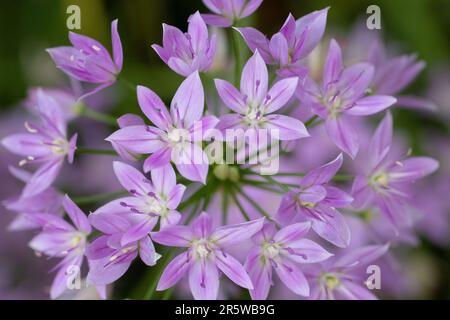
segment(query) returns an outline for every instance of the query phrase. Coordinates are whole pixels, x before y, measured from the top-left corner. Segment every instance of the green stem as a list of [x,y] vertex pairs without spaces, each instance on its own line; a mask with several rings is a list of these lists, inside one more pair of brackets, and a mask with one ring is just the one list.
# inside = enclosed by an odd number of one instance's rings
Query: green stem
[[87,154],[100,155],[117,156],[117,153],[113,150],[97,149],[81,147],[77,147],[76,152],[78,154]]
[[235,193],[231,192],[230,194],[233,200],[241,212],[241,213],[246,221],[250,221],[251,220],[247,213],[245,211],[242,205],[238,199]]
[[157,287],[157,284],[161,276],[163,271],[166,267],[169,262],[170,261],[171,261],[175,253],[175,249],[168,249],[157,264],[159,267],[157,274],[154,278],[154,280],[150,286],[148,288],[143,297],[143,300],[151,300],[152,297]]
[[223,190],[222,205],[222,224],[225,225],[227,224],[228,216],[228,208],[229,202],[228,204],[229,195],[229,191],[227,187],[225,186]]
[[313,116],[308,120],[305,122],[305,126],[308,127],[310,127],[316,120],[317,118],[318,120],[318,116],[316,115]]
[[273,176],[261,175],[261,177],[268,181],[268,182],[276,185],[281,188],[284,192],[289,192],[290,190],[289,186],[286,184],[281,183],[275,180],[275,179],[271,177]]
[[239,87],[240,76],[241,72],[241,58],[239,44],[239,39],[237,34],[238,33],[234,30],[230,28],[228,31],[229,41],[233,49],[234,57],[235,60],[234,81],[236,87]]
[[251,198],[241,190],[237,188],[236,189],[237,193],[239,194],[246,199],[249,204],[250,204],[259,212],[265,217],[270,220],[272,220],[272,219],[268,213],[262,208]]
[[[281,191],[276,189],[270,188],[271,187],[264,185],[266,184],[254,184],[253,181],[247,180],[245,180],[241,182],[245,184],[243,185],[247,185],[247,186],[263,190],[278,194],[282,194],[285,193]],[[251,183],[248,183],[249,182]]]
[[135,92],[137,88],[137,85],[136,85],[130,81],[122,77],[118,78],[118,81],[125,85],[128,88],[132,91]]
[[119,191],[115,192],[100,194],[90,196],[78,197],[74,197],[73,200],[76,204],[80,205],[84,205],[94,203],[115,199],[116,198],[128,194],[127,192],[123,191]]
[[109,125],[113,126],[117,126],[117,119],[111,115],[96,111],[90,108],[83,104],[78,107],[78,114],[81,116]]

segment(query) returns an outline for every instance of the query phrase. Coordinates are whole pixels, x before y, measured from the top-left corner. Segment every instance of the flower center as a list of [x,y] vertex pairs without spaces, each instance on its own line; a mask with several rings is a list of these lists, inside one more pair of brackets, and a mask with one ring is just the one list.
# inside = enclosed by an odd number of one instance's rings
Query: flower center
[[188,131],[185,129],[173,128],[168,132],[167,136],[170,142],[174,143],[174,144],[182,142],[188,139]]
[[213,250],[212,251],[211,245],[209,241],[204,239],[198,239],[200,240],[195,240],[192,242],[192,246],[195,256],[199,258],[206,258],[211,254]]
[[67,154],[69,149],[69,145],[67,141],[62,139],[58,139],[60,138],[53,140],[51,145],[50,148],[53,154],[58,155],[63,155]]
[[322,279],[325,285],[329,290],[333,290],[339,286],[340,285],[340,281],[338,277],[336,275],[328,273],[327,273],[322,276]]
[[372,177],[370,183],[372,185],[375,187],[387,188],[389,185],[389,175],[386,173],[382,172],[382,173],[377,174]]
[[279,243],[278,243],[271,241],[269,242],[265,242],[263,245],[263,252],[266,257],[270,259],[273,259],[280,255],[281,249],[282,249]]

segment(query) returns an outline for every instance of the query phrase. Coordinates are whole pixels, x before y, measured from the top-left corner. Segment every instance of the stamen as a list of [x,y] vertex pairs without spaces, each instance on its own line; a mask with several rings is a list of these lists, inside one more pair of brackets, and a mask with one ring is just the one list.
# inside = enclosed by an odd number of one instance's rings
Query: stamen
[[21,159],[23,160],[20,160],[18,164],[20,168],[21,167],[22,167],[27,164],[28,161],[25,159]]
[[28,132],[33,133],[37,133],[38,131],[30,126],[30,124],[26,121],[24,124],[25,127]]

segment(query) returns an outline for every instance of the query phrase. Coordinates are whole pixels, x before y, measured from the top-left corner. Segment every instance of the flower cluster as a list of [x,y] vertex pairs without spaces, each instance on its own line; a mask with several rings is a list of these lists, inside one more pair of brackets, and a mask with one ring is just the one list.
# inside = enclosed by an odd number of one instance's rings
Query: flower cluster
[[[136,260],[142,261],[152,273],[145,298],[150,298],[175,286],[180,297],[192,295],[194,299],[215,299],[235,294],[239,290],[248,290],[252,299],[265,299],[269,297],[295,297],[311,299],[375,299],[366,281],[365,269],[370,263],[386,264],[385,253],[416,231],[417,217],[413,214],[415,182],[432,174],[440,165],[434,159],[401,151],[394,134],[392,109],[403,100],[416,108],[429,109],[424,100],[399,95],[425,65],[411,56],[387,58],[380,43],[356,64],[346,64],[346,54],[336,40],[324,41],[328,8],[314,12],[296,20],[291,13],[279,32],[270,37],[251,27],[233,27],[257,10],[263,0],[203,0],[213,14],[195,13],[189,17],[187,34],[164,23],[162,46],[152,46],[163,62],[183,79],[169,106],[150,88],[138,85],[133,92],[146,119],[130,113],[112,121],[109,115],[90,109],[85,99],[116,83],[123,66],[123,55],[117,20],[112,22],[112,56],[99,41],[70,32],[71,47],[60,47],[47,50],[58,67],[73,80],[99,85],[91,91],[79,95],[48,89],[33,90],[26,106],[35,120],[25,122],[25,132],[8,135],[2,141],[3,147],[19,157],[19,167],[32,167],[33,173],[11,165],[10,172],[26,184],[21,194],[4,202],[8,209],[17,213],[14,230],[39,230],[29,245],[35,252],[60,260],[54,269],[57,273],[50,294],[53,299],[65,293],[72,269],[81,272],[82,262],[86,261],[85,283],[96,287],[101,297],[106,297],[108,288],[122,277]],[[74,156],[88,153],[113,155],[115,159],[110,169],[123,189],[114,193],[79,197],[64,195],[59,182],[65,161],[73,164]],[[79,116],[89,116],[117,127],[103,137],[112,147],[108,151],[77,147],[77,134],[68,134],[69,122],[76,122]],[[223,79],[231,75],[227,68],[217,71],[213,67],[224,28],[230,32],[229,45],[234,46],[235,84]],[[319,75],[312,70],[309,60],[317,46],[324,42],[328,50]],[[270,176],[256,170],[275,158],[280,162],[279,170]],[[240,66],[244,54],[233,41],[239,36],[248,46],[247,62]],[[261,154],[281,142],[281,147],[252,162],[254,154],[247,153],[249,148]],[[371,124],[379,118],[368,117],[384,111],[384,118],[374,130]],[[205,102],[212,95],[219,105],[205,107]],[[230,132],[245,139],[237,147]],[[233,282],[219,285],[222,274]],[[87,216],[78,206],[92,210]],[[262,139],[266,132],[270,140]]]

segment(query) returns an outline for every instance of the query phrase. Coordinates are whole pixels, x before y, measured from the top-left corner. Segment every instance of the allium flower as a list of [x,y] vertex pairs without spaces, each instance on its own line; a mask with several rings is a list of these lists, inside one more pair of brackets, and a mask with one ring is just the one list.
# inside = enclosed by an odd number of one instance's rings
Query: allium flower
[[38,108],[40,124],[31,123],[25,122],[25,126],[29,133],[17,134],[13,134],[3,139],[2,144],[12,153],[26,157],[18,163],[21,167],[26,164],[40,164],[39,168],[29,180],[23,191],[22,196],[23,198],[35,196],[45,190],[55,181],[64,162],[64,158],[67,156],[69,163],[72,163],[76,146],[77,133],[69,140],[67,139],[65,114],[52,97],[45,95],[42,91],[38,93]]
[[262,228],[265,219],[261,219],[239,224],[219,227],[213,231],[211,217],[204,211],[193,223],[191,227],[185,226],[173,226],[152,234],[153,240],[163,245],[177,247],[185,247],[189,249],[174,258],[165,269],[159,281],[157,289],[161,291],[174,286],[185,274],[189,274],[189,281],[190,289],[195,299],[217,299],[219,287],[219,269],[237,285],[252,290],[253,286],[251,281],[243,266],[234,258],[224,250],[227,246],[240,244],[248,239]]
[[440,164],[434,159],[427,157],[412,157],[404,159],[396,159],[391,153],[391,148],[393,129],[392,117],[389,112],[380,124],[370,142],[369,149],[369,157],[370,161],[366,162],[366,173],[356,176],[352,189],[352,194],[355,199],[353,206],[359,209],[374,205],[385,215],[395,228],[399,228],[410,225],[411,221],[405,206],[411,195],[407,188],[415,181],[424,177],[436,171]]
[[330,182],[340,168],[343,162],[342,153],[333,161],[309,172],[300,181],[299,188],[291,191],[284,196],[277,214],[277,220],[284,225],[291,223],[296,220],[306,220],[312,222],[312,229],[321,237],[339,247],[345,247],[349,245],[350,239],[350,231],[346,223],[344,217],[335,209],[346,207],[353,201],[352,197],[345,192],[337,188],[330,185]]
[[36,105],[38,105],[38,92],[42,91],[46,95],[51,96],[55,101],[61,108],[65,114],[66,121],[70,121],[74,119],[77,115],[76,110],[77,103],[76,98],[74,94],[67,90],[56,88],[32,88],[28,90],[26,100],[24,101],[24,105],[30,113],[35,114],[37,113]]
[[336,41],[332,40],[330,46],[323,73],[322,85],[318,86],[311,78],[305,77],[303,82],[299,86],[298,95],[301,101],[312,109],[314,113],[324,120],[328,135],[336,146],[354,158],[359,150],[359,144],[357,134],[349,122],[348,116],[365,116],[374,114],[394,105],[396,101],[395,97],[378,95],[366,96],[367,91],[373,78],[374,73],[374,69],[372,65],[365,63],[356,64],[346,68],[343,66],[341,49]]
[[[40,225],[35,223],[28,217],[31,215],[44,212],[48,214],[57,214],[61,213],[61,210],[63,195],[53,188],[50,187],[38,194],[27,198],[19,197],[15,197],[7,199],[2,202],[6,209],[17,213],[17,217],[12,221],[8,228],[9,230],[16,231],[21,231],[33,229],[40,227]],[[27,171],[14,167],[9,167],[10,173],[16,178],[26,183],[31,179],[32,175]]]
[[197,11],[189,20],[188,32],[185,34],[177,28],[169,25],[163,24],[163,47],[156,45],[151,45],[160,57],[172,70],[181,75],[186,77],[190,75],[195,71],[204,72],[209,70],[212,64],[216,50],[216,36],[214,35],[209,39],[207,27],[200,14]]
[[211,129],[216,126],[218,119],[213,116],[202,116],[204,107],[204,92],[198,72],[195,72],[183,81],[171,103],[170,114],[160,98],[151,90],[142,86],[138,86],[138,100],[142,111],[156,126],[137,125],[127,126],[122,128],[111,135],[106,140],[122,147],[128,151],[137,154],[153,154],[144,161],[144,172],[167,165],[170,161],[174,162],[179,172],[186,178],[193,181],[205,182],[209,166],[207,156],[198,144],[201,140],[206,140]]
[[257,49],[267,64],[276,65],[278,69],[277,71],[280,76],[291,76],[293,75],[302,76],[306,75],[308,71],[306,67],[301,65],[301,60],[308,56],[311,52],[319,43],[325,31],[327,15],[329,8],[313,12],[297,20],[290,14],[279,32],[272,36],[270,40],[259,31],[251,27],[237,28],[250,48],[254,53]]
[[80,100],[110,86],[115,83],[118,75],[121,72],[123,63],[123,54],[121,41],[117,28],[118,20],[114,20],[111,25],[111,30],[113,58],[104,46],[97,41],[89,37],[70,32],[69,39],[72,45],[71,47],[67,46],[52,48],[47,50],[59,69],[60,69],[72,78],[89,83],[100,84],[97,88],[79,98]]
[[140,220],[137,224],[128,230],[121,239],[121,244],[124,245],[142,238],[152,230],[155,224],[155,220],[160,219],[160,224],[161,228],[178,223],[181,217],[180,213],[175,210],[178,206],[183,196],[185,190],[185,186],[176,183],[176,175],[170,164],[151,171],[152,181],[149,180],[137,170],[129,165],[119,162],[114,162],[114,171],[122,186],[130,192],[132,196],[116,200],[123,209],[124,213],[132,214],[136,220]]
[[91,227],[87,217],[67,195],[66,195],[63,201],[63,206],[70,219],[73,224],[68,223],[61,217],[51,214],[38,214],[30,215],[34,222],[42,226],[42,232],[33,238],[30,243],[30,247],[37,252],[52,257],[63,258],[61,262],[55,267],[58,271],[51,288],[51,298],[53,299],[61,295],[66,288],[68,273],[74,268],[80,268],[83,260],[87,243],[87,237],[91,232]]
[[[143,234],[141,238],[132,241],[129,236],[129,231],[143,221],[144,216],[140,214],[124,214],[126,209],[121,205],[122,199],[111,202],[98,209],[89,216],[89,220],[93,227],[102,232],[103,235],[94,240],[87,248],[86,256],[89,260],[90,269],[87,278],[87,282],[97,285],[107,285],[119,279],[128,269],[135,258],[139,255],[142,261],[149,266],[154,266],[161,256],[156,251],[148,233]],[[151,229],[157,224],[157,217],[151,220]]]
[[273,284],[272,277],[273,270],[275,270],[281,280],[290,290],[299,295],[307,297],[310,293],[309,284],[302,271],[298,268],[297,264],[311,263],[315,263],[323,261],[327,259],[332,255],[319,245],[311,240],[303,239],[310,229],[311,223],[305,222],[290,225],[278,231],[272,223],[266,223],[260,231],[252,237],[253,240],[256,245],[249,253],[245,265],[246,269],[252,280],[254,289],[249,291],[253,300],[265,300],[269,294],[270,288]]
[[370,87],[374,94],[381,94],[394,96],[398,99],[397,104],[399,106],[427,110],[436,110],[436,105],[430,100],[416,96],[400,94],[402,91],[413,82],[425,67],[425,62],[417,59],[417,55],[413,54],[405,54],[396,56],[392,56],[377,33],[372,33],[366,28],[357,32],[353,46],[353,51],[362,51],[361,56],[357,58],[366,60],[375,67],[375,73]]
[[383,255],[389,248],[389,244],[385,245],[373,245],[352,249],[347,253],[339,257],[335,257],[324,262],[322,267],[317,268],[307,275],[312,285],[310,300],[373,300],[377,298],[368,290],[365,282],[367,277],[367,273],[363,273],[365,277],[361,277],[359,271]]
[[216,79],[215,81],[218,92],[225,105],[236,113],[224,115],[221,118],[217,128],[225,132],[228,129],[250,129],[256,132],[261,129],[272,130],[278,130],[280,140],[294,140],[310,136],[309,135],[304,125],[301,121],[294,118],[282,115],[272,113],[286,105],[294,93],[298,83],[298,78],[294,77],[281,80],[274,84],[272,88],[268,91],[268,72],[267,67],[258,51],[250,58],[243,69],[240,86],[240,92],[232,85],[228,81]]
[[203,19],[209,24],[220,27],[228,27],[232,25],[237,21],[247,17],[254,13],[259,7],[264,0],[203,0],[203,3],[215,14],[202,14]]

